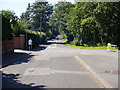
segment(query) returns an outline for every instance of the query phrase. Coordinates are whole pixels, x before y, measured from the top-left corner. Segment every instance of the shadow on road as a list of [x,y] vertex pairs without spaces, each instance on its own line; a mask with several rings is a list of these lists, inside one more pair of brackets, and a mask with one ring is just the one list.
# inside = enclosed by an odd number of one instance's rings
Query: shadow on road
[[16,53],[6,54],[8,55],[3,55],[2,62],[2,68],[12,65],[18,64],[27,63],[31,60],[29,59],[35,55],[32,55],[28,53],[22,53],[16,52],[18,53],[14,52]]
[[[30,60],[31,57],[36,56],[31,54],[30,52],[32,51],[40,51],[43,50],[47,48],[45,46],[40,46],[35,48],[34,49],[30,50],[29,51],[27,50],[26,51],[24,50],[23,51],[21,50],[20,52],[18,51],[19,52],[9,53],[9,54],[4,54],[2,55],[2,68],[10,65],[9,65],[22,64],[22,63],[28,63]],[[29,52],[29,53],[28,53]]]
[[40,46],[38,47],[37,47],[29,51],[40,51],[46,49],[46,46]]
[[[28,89],[33,88],[32,90],[35,88],[35,90],[37,89],[40,90],[47,90],[43,87],[47,87],[44,85],[33,86],[35,83],[24,84],[22,83],[18,80],[17,79],[21,78],[19,74],[10,74],[2,73],[2,87],[3,89],[1,90],[15,89],[17,90],[20,89],[25,89],[26,90],[28,87]],[[19,89],[17,89],[17,88],[18,88]]]
[[[20,74],[16,74],[10,73],[11,74],[6,73],[2,73],[2,87],[3,89],[1,90],[15,89],[17,90],[22,89],[26,89],[24,90],[28,89],[28,90],[32,89],[33,90],[33,89],[37,90],[35,89],[42,90],[47,90],[43,88],[47,86],[43,85],[41,85],[35,86],[35,83],[24,84],[19,81],[18,79],[22,78],[20,76]],[[32,55],[31,53],[27,53],[30,51],[20,50],[19,52],[19,50],[13,53],[1,55],[3,56],[2,60],[2,64],[3,64],[2,68],[12,65],[20,64],[24,63],[28,63],[31,59],[30,58],[36,55]],[[46,49],[46,47],[42,46],[35,48],[29,52],[34,51],[40,51]]]

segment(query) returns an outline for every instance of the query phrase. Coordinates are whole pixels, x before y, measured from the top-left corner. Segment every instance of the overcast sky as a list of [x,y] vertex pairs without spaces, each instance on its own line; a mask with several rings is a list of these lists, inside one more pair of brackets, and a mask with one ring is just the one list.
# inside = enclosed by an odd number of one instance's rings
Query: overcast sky
[[[20,17],[21,13],[26,11],[26,10],[28,3],[29,3],[33,4],[31,3],[35,2],[35,0],[0,0],[0,10],[11,10],[15,12],[18,17]],[[60,0],[47,0],[49,3],[54,4],[58,2]],[[65,1],[69,1],[73,3],[75,1],[73,0],[67,0]]]

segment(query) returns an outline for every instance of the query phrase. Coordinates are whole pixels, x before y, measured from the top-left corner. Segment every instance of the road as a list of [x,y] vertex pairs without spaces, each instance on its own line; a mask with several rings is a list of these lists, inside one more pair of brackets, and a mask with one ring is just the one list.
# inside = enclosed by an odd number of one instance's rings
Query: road
[[[42,45],[36,49],[32,51],[30,52],[32,52],[29,57],[27,56],[22,59],[18,61],[17,61],[11,65],[7,66],[2,69],[3,73],[3,88],[34,88],[32,87],[39,88],[99,88],[103,87],[99,84],[97,80],[94,79],[90,74],[78,61],[76,57],[77,56],[84,59],[85,58],[90,58],[85,56],[86,55],[92,54],[93,51],[82,50],[80,49],[74,48],[67,46],[60,40],[52,40],[47,42],[49,43],[45,45]],[[104,56],[108,55],[107,53],[106,55],[102,53],[97,52],[99,53],[97,54],[101,54]],[[113,57],[116,57],[116,55],[113,55]]]

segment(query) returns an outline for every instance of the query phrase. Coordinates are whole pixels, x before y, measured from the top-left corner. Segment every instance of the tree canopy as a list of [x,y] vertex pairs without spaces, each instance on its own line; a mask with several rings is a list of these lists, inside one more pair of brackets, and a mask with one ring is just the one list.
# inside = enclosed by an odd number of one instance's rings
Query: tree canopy
[[[120,24],[119,20],[120,4],[119,2],[77,2],[74,4],[73,4],[69,2],[59,2],[53,6],[47,2],[39,2],[38,0],[31,4],[29,2],[26,12],[22,13],[20,19],[16,16],[14,12],[10,11],[2,11],[1,15],[3,16],[3,25],[5,22],[8,27],[3,27],[3,32],[9,29],[10,31],[16,35],[18,35],[23,29],[27,29],[33,31],[39,32],[42,34],[43,32],[46,38],[49,39],[55,37],[60,34],[62,35],[64,39],[67,39],[67,42],[71,44],[78,45],[87,45],[89,46],[94,45],[92,46],[106,45],[107,43],[111,43],[119,45],[119,37],[118,39],[119,33],[119,28]],[[8,34],[7,38],[8,37],[13,34]],[[5,39],[7,34],[5,35],[4,33]]]
[[[118,2],[77,2],[74,4],[64,2],[60,2],[55,5],[54,13],[52,14],[50,22],[50,25],[52,25],[54,31],[56,31],[56,30],[64,36],[65,34],[69,43],[71,43],[77,45],[85,45],[85,44],[89,45],[93,45],[95,46],[100,43],[102,45],[106,44],[110,42],[111,43],[118,44],[118,32],[120,24],[119,21],[120,3]],[[52,20],[56,19],[56,22],[52,21]],[[59,29],[60,28],[62,29]]]
[[52,10],[53,6],[49,4],[47,3],[49,2],[39,2],[37,1],[31,5],[29,3],[28,6],[27,11],[21,15],[21,19],[24,19],[27,23],[29,27],[29,29],[37,30],[43,32],[47,32],[49,29],[48,20],[49,22],[50,15],[51,15],[53,11]]

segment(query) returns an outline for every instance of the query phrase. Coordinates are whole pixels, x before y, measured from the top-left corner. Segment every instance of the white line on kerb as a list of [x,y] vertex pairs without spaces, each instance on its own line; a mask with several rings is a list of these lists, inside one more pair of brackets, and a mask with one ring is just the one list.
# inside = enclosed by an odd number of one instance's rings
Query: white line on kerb
[[79,61],[79,62],[86,70],[90,72],[90,73],[93,77],[94,78],[100,83],[103,85],[101,86],[104,86],[106,88],[112,88],[111,84],[110,86],[106,81],[104,81],[102,77],[89,66],[82,60],[77,56],[74,57]]
[[57,39],[55,42],[55,48],[57,48]]

